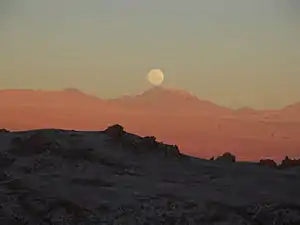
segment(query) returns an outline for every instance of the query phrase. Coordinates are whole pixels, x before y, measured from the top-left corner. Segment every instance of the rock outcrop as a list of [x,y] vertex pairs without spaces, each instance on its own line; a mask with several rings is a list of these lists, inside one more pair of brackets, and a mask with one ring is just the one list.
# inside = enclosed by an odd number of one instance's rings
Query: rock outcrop
[[215,159],[217,161],[223,162],[230,163],[236,162],[236,157],[232,154],[228,152],[224,153],[224,154],[220,156]]
[[5,129],[0,129],[0,133],[6,133],[11,132],[9,130]]
[[290,159],[290,158],[286,156],[284,160],[283,160],[279,166],[279,168],[284,169],[295,167],[300,167],[300,159]]
[[107,128],[105,131],[110,137],[117,139],[122,137],[124,133],[125,132],[123,127],[121,125],[117,124],[115,125],[113,125]]
[[161,142],[158,142],[154,136],[137,137],[133,137],[133,136],[125,132],[124,128],[121,125],[117,124],[106,128],[105,132],[108,136],[112,138],[112,143],[121,145],[125,151],[132,151],[136,155],[142,155],[149,154],[153,156],[168,158],[177,158],[181,156],[179,149],[177,145],[168,145]]
[[270,159],[262,159],[261,161],[260,159],[259,165],[263,166],[267,166],[273,168],[277,168],[277,165],[275,161]]

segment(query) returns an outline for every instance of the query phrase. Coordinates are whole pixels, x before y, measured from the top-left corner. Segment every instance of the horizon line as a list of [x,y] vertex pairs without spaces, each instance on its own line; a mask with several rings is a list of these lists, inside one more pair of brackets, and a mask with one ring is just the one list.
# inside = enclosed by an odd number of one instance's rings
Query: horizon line
[[134,94],[122,94],[117,97],[109,98],[104,98],[98,95],[92,94],[88,92],[82,90],[78,88],[70,87],[68,89],[68,87],[60,89],[45,89],[23,88],[14,88],[0,89],[0,93],[6,91],[20,91],[51,92],[67,92],[80,93],[91,97],[95,97],[99,99],[100,100],[108,101],[121,99],[123,97],[136,97],[141,95],[152,89],[160,89],[165,90],[182,92],[186,93],[191,96],[195,97],[200,101],[206,101],[221,107],[224,107],[234,111],[237,111],[242,109],[246,109],[258,111],[275,111],[282,110],[295,105],[300,104],[300,100],[290,104],[287,104],[281,107],[273,107],[260,109],[255,107],[249,106],[235,107],[237,108],[222,105],[211,100],[205,99],[200,98],[199,96],[190,91],[186,90],[182,88],[166,87],[162,85],[158,86],[153,86],[142,91],[138,92]]

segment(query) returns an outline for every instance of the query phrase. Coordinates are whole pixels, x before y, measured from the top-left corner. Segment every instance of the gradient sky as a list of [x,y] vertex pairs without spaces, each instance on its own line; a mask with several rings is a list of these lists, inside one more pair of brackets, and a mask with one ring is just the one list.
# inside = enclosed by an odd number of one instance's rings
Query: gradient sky
[[141,91],[149,86],[146,80],[146,73],[152,68],[160,68],[164,70],[166,78],[164,85],[189,90],[200,97],[223,105],[235,107],[248,106],[259,108],[267,108],[280,107],[300,100],[300,0],[294,0],[179,0],[36,0],[0,0],[0,89],[16,88],[57,89],[72,87],[106,98],[115,97],[124,94],[133,94]]

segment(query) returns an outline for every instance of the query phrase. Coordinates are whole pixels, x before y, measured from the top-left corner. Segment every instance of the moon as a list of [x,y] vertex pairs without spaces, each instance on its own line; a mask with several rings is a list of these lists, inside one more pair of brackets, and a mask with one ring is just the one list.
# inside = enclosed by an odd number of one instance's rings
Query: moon
[[164,74],[162,70],[160,69],[153,69],[149,71],[148,74],[147,78],[150,83],[155,86],[158,86],[162,84],[164,80]]

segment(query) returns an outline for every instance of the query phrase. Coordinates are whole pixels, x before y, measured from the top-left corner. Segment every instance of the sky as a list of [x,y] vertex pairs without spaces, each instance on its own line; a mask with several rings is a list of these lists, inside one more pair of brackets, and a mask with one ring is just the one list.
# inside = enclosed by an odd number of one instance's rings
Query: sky
[[300,101],[300,0],[185,0],[113,0],[0,0],[0,89],[30,88],[35,89],[52,89],[77,88],[85,92],[105,98],[113,98],[121,95],[138,93],[150,87],[146,79],[149,69],[161,68],[165,74],[164,86],[185,89],[195,94],[200,98],[212,101],[221,105],[233,107],[278,108]]

